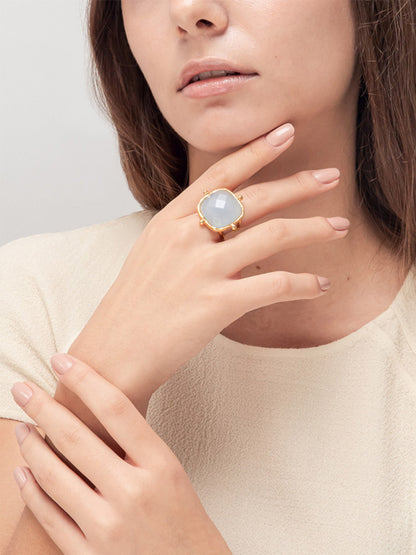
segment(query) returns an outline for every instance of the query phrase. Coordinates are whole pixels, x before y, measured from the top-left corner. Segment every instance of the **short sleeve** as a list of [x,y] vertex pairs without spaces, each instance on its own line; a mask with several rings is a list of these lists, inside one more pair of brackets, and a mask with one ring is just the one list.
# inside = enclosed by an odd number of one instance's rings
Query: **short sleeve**
[[57,352],[46,303],[37,278],[40,270],[36,263],[36,251],[42,236],[35,235],[12,241],[0,247],[0,418],[14,419],[36,424],[14,401],[10,389],[15,382],[30,380],[53,396],[56,388],[57,380],[50,367],[50,358]]

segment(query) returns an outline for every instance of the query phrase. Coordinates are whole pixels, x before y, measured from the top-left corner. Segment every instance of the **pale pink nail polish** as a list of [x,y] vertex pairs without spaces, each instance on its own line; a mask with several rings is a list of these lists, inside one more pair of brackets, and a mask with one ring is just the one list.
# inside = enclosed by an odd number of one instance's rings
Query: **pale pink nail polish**
[[26,476],[22,468],[20,467],[16,467],[13,472],[14,474],[15,479],[20,489],[21,488],[22,488],[26,482],[27,481]]
[[18,382],[12,385],[11,391],[15,401],[19,406],[24,407],[30,399],[33,393],[32,389],[24,383]]
[[29,428],[26,424],[22,422],[15,426],[15,435],[19,445],[21,445],[26,436],[30,433],[30,429]]
[[266,136],[266,140],[273,146],[277,147],[283,145],[290,138],[294,135],[295,130],[292,124],[288,123],[272,131]]
[[326,219],[335,230],[342,231],[348,229],[350,226],[350,222],[347,218],[339,217],[331,217]]

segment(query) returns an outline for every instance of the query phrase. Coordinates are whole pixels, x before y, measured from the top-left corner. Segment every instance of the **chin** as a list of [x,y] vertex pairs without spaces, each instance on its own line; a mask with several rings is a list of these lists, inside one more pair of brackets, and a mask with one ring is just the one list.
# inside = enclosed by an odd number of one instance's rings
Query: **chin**
[[184,137],[187,142],[194,148],[201,151],[213,154],[227,154],[235,151],[268,131],[261,131],[258,133],[254,132],[248,133],[247,127],[243,130],[237,129],[230,124],[230,126],[227,130],[227,132],[217,131],[213,132],[211,128],[210,133],[202,133],[197,135],[193,133],[192,136]]

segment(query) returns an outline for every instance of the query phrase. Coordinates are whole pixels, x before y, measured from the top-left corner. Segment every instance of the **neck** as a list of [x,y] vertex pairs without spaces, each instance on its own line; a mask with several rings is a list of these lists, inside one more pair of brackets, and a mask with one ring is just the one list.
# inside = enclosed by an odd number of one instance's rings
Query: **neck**
[[[314,299],[281,302],[249,312],[223,330],[223,334],[233,339],[244,343],[268,347],[307,347],[328,343],[349,334],[377,316],[390,305],[405,279],[405,275],[399,273],[399,265],[360,205],[355,174],[356,101],[335,111],[321,114],[313,120],[297,122],[288,118],[295,126],[295,140],[291,147],[273,162],[238,187],[235,192],[242,190],[248,185],[285,178],[301,170],[310,170],[337,166],[341,172],[340,183],[336,188],[319,196],[271,213],[256,222],[260,223],[273,218],[305,218],[319,215],[327,217],[340,216],[349,218],[351,224],[349,234],[343,239],[280,252],[243,269],[241,273],[242,278],[266,272],[281,270],[297,273],[313,273],[330,278],[331,288],[324,296]],[[190,174],[191,182],[224,154],[203,153],[190,149]],[[270,187],[279,186],[270,182]]]

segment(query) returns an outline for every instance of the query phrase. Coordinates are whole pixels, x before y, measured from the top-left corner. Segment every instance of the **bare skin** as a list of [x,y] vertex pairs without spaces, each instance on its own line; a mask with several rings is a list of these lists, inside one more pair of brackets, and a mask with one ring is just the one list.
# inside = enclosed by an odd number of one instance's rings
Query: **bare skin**
[[[393,256],[369,221],[359,204],[355,174],[355,131],[360,69],[356,63],[355,50],[354,23],[349,3],[344,0],[259,0],[254,3],[248,0],[224,0],[215,2],[122,0],[123,18],[130,47],[147,80],[160,109],[169,123],[188,143],[191,183],[222,157],[276,125],[289,121],[296,127],[296,141],[289,150],[238,187],[237,191],[251,184],[284,178],[298,171],[317,168],[336,167],[342,172],[339,186],[327,194],[271,213],[255,224],[270,219],[341,215],[351,220],[350,232],[342,242],[311,245],[281,252],[245,268],[242,277],[278,270],[294,272],[313,272],[330,278],[331,290],[321,298],[281,302],[248,312],[223,330],[222,334],[239,342],[267,347],[308,347],[327,343],[345,336],[373,319],[391,304],[405,278]],[[201,59],[208,56],[224,58],[253,68],[259,76],[235,92],[200,99],[191,99],[176,90],[175,84],[184,64],[191,58]]]

